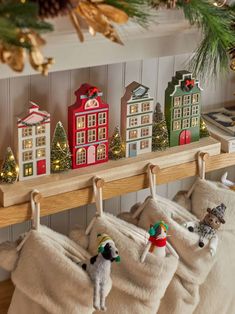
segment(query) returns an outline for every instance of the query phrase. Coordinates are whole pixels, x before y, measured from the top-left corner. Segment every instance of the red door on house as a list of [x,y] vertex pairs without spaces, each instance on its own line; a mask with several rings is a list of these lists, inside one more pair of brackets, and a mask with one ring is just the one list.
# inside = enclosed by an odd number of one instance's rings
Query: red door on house
[[37,161],[37,175],[41,175],[46,173],[46,160],[44,159],[45,160],[41,160]]
[[191,132],[188,130],[183,130],[180,134],[179,144],[182,145],[191,143]]

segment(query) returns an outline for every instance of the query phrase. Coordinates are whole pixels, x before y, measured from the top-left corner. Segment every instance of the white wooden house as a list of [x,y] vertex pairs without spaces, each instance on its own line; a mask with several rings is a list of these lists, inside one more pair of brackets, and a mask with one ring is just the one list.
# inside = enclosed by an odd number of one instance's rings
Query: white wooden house
[[19,174],[19,179],[20,181],[33,178],[39,176],[46,175],[50,175],[50,114],[45,111],[39,110],[39,106],[32,102],[27,115],[21,118],[18,118],[17,126],[18,130],[18,152]]
[[152,130],[153,108],[153,98],[149,94],[149,88],[141,84],[134,81],[126,87],[126,91],[124,95],[121,100],[121,128],[122,136],[126,144],[126,157],[133,157],[143,153],[151,152],[152,148]]

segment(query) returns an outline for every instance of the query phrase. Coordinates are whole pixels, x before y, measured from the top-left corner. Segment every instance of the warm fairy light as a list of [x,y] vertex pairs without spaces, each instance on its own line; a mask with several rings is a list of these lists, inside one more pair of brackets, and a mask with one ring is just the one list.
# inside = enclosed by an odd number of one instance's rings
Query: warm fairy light
[[16,167],[16,171],[18,174],[19,170],[19,167],[17,165]]
[[14,174],[11,172],[6,173],[10,176],[12,176]]
[[14,160],[14,156],[12,155],[10,155],[9,159],[12,160]]

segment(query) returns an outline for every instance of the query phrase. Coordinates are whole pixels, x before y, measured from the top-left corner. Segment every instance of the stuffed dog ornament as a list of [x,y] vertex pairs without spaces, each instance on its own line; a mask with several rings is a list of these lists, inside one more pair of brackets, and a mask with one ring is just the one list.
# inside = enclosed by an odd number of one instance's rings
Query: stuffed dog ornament
[[98,246],[98,254],[94,256],[87,262],[81,265],[84,270],[86,270],[94,284],[94,288],[93,303],[95,309],[98,310],[106,311],[105,300],[111,289],[112,285],[112,281],[110,276],[111,272],[111,264],[113,261],[120,262],[120,256],[118,255],[118,251],[113,240],[106,234],[97,234]]

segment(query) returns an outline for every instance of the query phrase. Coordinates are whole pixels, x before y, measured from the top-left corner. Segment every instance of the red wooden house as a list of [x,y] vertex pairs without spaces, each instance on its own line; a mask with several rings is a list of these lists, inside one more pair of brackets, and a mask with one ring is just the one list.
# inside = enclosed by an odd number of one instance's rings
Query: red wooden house
[[72,169],[105,162],[108,160],[108,121],[109,105],[104,103],[101,98],[102,94],[97,88],[88,84],[82,84],[80,88],[75,93],[76,97],[76,102],[68,108],[68,135],[70,148],[72,156]]

